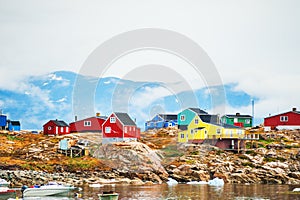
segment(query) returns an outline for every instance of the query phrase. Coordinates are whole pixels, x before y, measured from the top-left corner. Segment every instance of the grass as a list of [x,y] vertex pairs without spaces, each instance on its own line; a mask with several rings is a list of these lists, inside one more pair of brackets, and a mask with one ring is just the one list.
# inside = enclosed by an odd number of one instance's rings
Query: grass
[[254,168],[256,166],[251,162],[245,162],[241,164],[246,167],[247,166],[252,167],[250,168]]
[[23,141],[23,138],[19,138],[15,136],[9,135],[5,136],[7,137],[7,140],[12,141]]
[[179,151],[178,150],[176,145],[172,145],[168,146],[160,150],[164,153],[165,158],[166,157],[179,157],[183,155],[183,153]]

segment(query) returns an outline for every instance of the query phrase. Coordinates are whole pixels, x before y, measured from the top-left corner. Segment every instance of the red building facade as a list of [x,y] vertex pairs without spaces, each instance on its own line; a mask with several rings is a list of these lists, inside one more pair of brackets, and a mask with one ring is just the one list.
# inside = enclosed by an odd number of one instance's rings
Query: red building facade
[[44,134],[51,135],[58,135],[69,134],[70,132],[69,125],[63,121],[61,120],[51,120],[44,124],[43,127]]
[[287,112],[272,116],[266,117],[264,120],[264,125],[265,129],[272,129],[272,130],[276,128],[279,129],[293,129],[300,128],[300,112],[293,108],[292,111]]
[[115,142],[120,141],[124,141],[135,140],[140,137],[140,129],[136,126],[135,122],[131,119],[127,113],[121,113],[115,112],[110,115],[103,124],[102,128],[103,138],[103,143]]
[[70,131],[71,133],[78,132],[102,132],[102,126],[105,121],[107,118],[108,117],[104,117],[100,116],[101,117],[92,117],[81,120],[74,122],[70,123]]

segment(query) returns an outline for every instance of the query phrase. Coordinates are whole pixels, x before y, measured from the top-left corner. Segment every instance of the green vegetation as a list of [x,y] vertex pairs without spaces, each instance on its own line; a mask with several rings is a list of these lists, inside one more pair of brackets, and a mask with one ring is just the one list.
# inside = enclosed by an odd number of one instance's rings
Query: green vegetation
[[256,166],[251,162],[245,162],[241,164],[246,167],[247,166],[252,167],[250,168],[254,168]]
[[286,160],[286,159],[282,157],[274,157],[276,158],[272,157],[265,157],[263,161],[268,162],[278,162],[276,161],[285,162]]
[[252,150],[249,150],[244,153],[248,154],[252,156],[256,156],[258,154],[256,152]]
[[169,157],[179,157],[183,155],[183,153],[179,151],[178,150],[176,145],[170,145],[172,146],[168,146],[162,149],[161,149],[164,154],[164,156],[168,158]]
[[238,157],[241,159],[246,160],[250,159],[246,156],[242,154],[241,153]]
[[15,136],[13,136],[8,134],[6,137],[7,137],[7,140],[13,141],[17,141],[15,140],[19,141],[23,141],[23,138],[19,138]]

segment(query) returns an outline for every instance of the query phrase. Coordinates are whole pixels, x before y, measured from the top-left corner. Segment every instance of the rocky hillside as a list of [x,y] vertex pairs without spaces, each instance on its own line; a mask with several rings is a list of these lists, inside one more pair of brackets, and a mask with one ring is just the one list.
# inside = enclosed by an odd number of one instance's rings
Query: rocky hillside
[[[221,178],[228,183],[263,183],[286,184],[300,184],[300,131],[288,131],[261,133],[261,140],[247,143],[248,150],[240,153],[235,153],[221,150],[215,147],[207,145],[180,145],[176,143],[178,130],[171,128],[142,133],[141,142],[119,143],[101,145],[101,137],[95,133],[73,134],[61,137],[52,137],[27,133],[12,134],[3,131],[0,135],[0,177],[10,179],[13,184],[30,183],[38,183],[54,179],[68,182],[72,184],[79,184],[112,181],[117,183],[142,184],[163,183],[169,176],[180,182],[197,181],[207,181],[215,177]],[[82,139],[89,140],[91,144],[91,155],[78,158],[71,158],[57,153],[58,141],[65,137],[77,140]],[[38,173],[38,176],[32,177],[31,173]]]

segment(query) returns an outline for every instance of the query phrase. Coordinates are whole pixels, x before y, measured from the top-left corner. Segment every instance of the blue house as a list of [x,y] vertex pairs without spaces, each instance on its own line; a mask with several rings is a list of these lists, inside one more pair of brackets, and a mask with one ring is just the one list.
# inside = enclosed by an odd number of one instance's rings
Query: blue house
[[0,130],[5,130],[7,123],[7,116],[5,115],[0,115]]
[[21,130],[21,126],[19,121],[15,121],[7,120],[8,126],[8,130],[11,131],[20,131]]
[[152,129],[158,129],[162,128],[171,127],[177,126],[177,114],[158,114],[154,116],[152,120],[146,122],[145,125],[145,131]]

